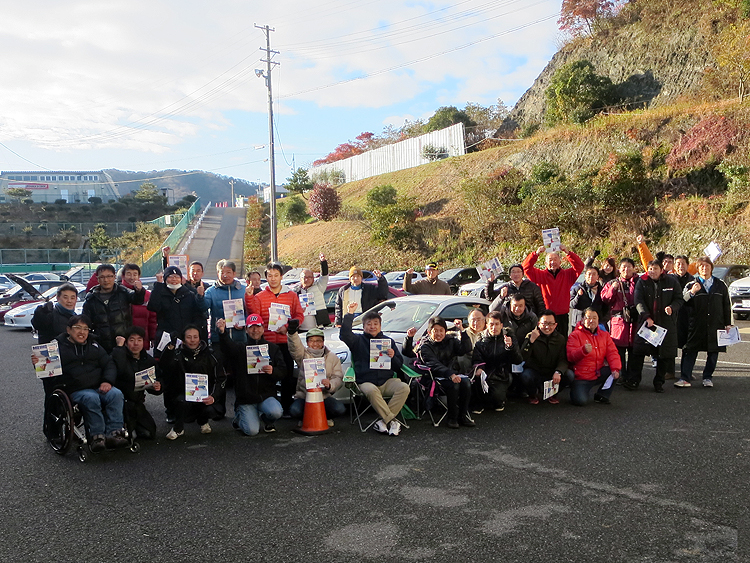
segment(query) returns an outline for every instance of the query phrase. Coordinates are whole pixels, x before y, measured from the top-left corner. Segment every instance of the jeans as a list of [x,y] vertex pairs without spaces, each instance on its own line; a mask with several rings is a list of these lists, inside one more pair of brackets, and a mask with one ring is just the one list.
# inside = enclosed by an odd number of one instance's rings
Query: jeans
[[[333,397],[329,396],[323,400],[324,405],[327,418],[331,419],[342,415],[345,413],[346,409],[345,405]],[[293,418],[302,418],[304,413],[305,404],[305,400],[299,398],[294,400],[290,408],[290,413]]]
[[600,371],[600,375],[594,380],[574,380],[571,385],[570,395],[571,403],[577,406],[583,406],[588,403],[590,390],[595,387],[600,386],[594,394],[605,398],[609,398],[614,388],[614,380],[608,389],[601,389],[611,374],[611,369],[607,366],[603,366]]
[[[531,368],[525,368],[520,375],[521,383],[530,397],[535,397],[540,398],[544,381],[552,380],[555,371],[546,376]],[[574,380],[574,375],[571,370],[567,370],[561,375],[560,384],[560,391],[566,386],[571,385]]]
[[[681,379],[690,382],[692,379],[692,374],[698,355],[698,351],[688,350],[683,349],[681,363]],[[707,359],[702,375],[703,379],[711,379],[717,364],[719,351],[714,352],[707,352]]]
[[282,417],[283,409],[277,398],[270,397],[258,404],[248,404],[236,405],[235,412],[234,422],[245,435],[252,436],[257,435],[260,429],[260,422],[261,416],[266,424],[270,424]]
[[113,386],[106,394],[94,389],[86,389],[75,391],[70,394],[72,401],[78,404],[82,412],[85,424],[91,436],[110,433],[124,428],[123,414],[124,398],[122,392]]

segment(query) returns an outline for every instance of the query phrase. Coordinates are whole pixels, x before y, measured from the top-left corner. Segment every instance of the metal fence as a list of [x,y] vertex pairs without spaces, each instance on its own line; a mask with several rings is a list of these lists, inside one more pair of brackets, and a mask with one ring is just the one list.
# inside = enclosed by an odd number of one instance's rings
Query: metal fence
[[373,176],[419,166],[431,161],[423,156],[424,149],[430,145],[435,148],[445,150],[445,156],[457,156],[466,154],[463,122],[447,128],[376,149],[339,161],[311,168],[309,172],[311,177],[323,172],[331,172],[335,171],[344,174],[344,181],[348,182],[359,180]]
[[[172,248],[176,248],[188,229],[190,223],[201,208],[200,199],[197,199],[190,208],[181,218],[177,224],[175,224],[173,230],[161,246],[168,246]],[[142,263],[142,276],[155,276],[162,268],[162,257],[161,250],[159,250]]]
[[[101,221],[99,222],[47,222],[25,223],[14,222],[10,223],[0,223],[0,236],[14,236],[18,235],[41,236],[51,236],[66,231],[82,234],[89,234],[97,226],[103,226],[107,234],[112,236],[119,235],[123,232],[135,232],[137,223],[131,222],[109,222]],[[174,217],[181,217],[180,214]]]

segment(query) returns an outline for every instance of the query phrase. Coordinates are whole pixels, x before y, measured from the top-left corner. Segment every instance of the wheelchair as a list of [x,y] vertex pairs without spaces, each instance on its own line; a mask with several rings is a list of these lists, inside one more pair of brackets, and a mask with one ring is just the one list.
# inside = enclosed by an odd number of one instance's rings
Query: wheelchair
[[[71,447],[75,447],[79,462],[85,462],[88,458],[89,454],[93,454],[90,448],[90,437],[85,426],[82,413],[77,404],[73,403],[67,393],[62,388],[57,388],[46,396],[45,405],[43,431],[48,443],[55,453],[59,455],[65,455]],[[138,453],[141,447],[135,440],[126,420],[126,436],[129,442],[128,449],[133,453]]]

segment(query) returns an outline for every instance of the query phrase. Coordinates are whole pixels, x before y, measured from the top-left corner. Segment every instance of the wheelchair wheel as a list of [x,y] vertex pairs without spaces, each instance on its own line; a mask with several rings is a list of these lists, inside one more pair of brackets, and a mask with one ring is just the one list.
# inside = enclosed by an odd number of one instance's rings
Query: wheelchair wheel
[[68,450],[72,442],[75,423],[73,415],[73,407],[67,394],[60,390],[56,390],[46,399],[44,431],[49,444],[56,453],[63,456]]
[[132,453],[139,453],[140,451],[140,445],[139,443],[134,441],[130,447],[131,448],[129,448]]
[[77,449],[77,455],[80,462],[85,463],[87,459],[87,454],[83,446],[79,445]]

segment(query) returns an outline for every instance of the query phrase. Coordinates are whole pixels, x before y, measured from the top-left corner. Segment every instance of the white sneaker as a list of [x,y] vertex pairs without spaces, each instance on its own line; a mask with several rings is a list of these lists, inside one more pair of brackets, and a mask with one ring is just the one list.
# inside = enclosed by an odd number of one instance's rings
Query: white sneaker
[[683,388],[687,388],[691,387],[691,383],[683,379],[681,379],[674,383],[674,387]]
[[176,440],[176,439],[184,434],[184,430],[183,430],[178,433],[172,428],[166,436],[167,439],[172,440]]
[[383,433],[387,433],[388,429],[386,425],[382,419],[376,422],[373,427],[377,432]]
[[401,424],[395,419],[394,419],[390,422],[389,427],[388,434],[392,436],[398,436],[401,430]]
[[712,379],[703,379],[703,387],[713,387],[713,384]]
[[327,419],[327,424],[329,428],[334,426],[334,421],[331,419]]
[[212,432],[212,430],[209,423],[208,422],[203,425],[201,425],[200,430],[202,434],[208,434]]

